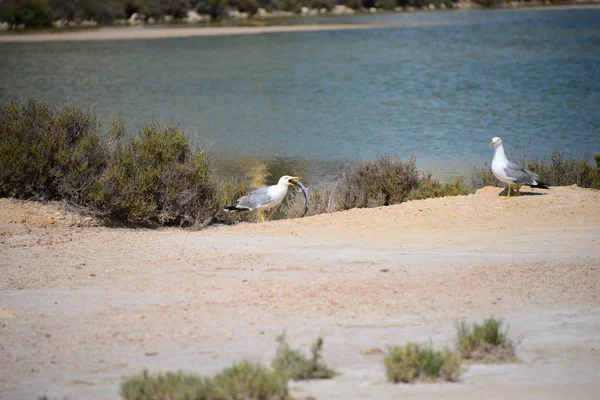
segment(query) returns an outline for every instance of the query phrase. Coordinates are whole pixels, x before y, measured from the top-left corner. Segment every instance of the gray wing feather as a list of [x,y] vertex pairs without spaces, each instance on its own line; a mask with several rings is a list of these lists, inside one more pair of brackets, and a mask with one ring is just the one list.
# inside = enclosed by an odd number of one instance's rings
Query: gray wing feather
[[251,192],[247,195],[242,197],[238,200],[237,206],[239,207],[248,208],[249,210],[253,210],[258,207],[267,205],[272,200],[268,193],[268,186]]
[[504,168],[504,171],[508,177],[514,179],[514,183],[527,184],[535,184],[538,175],[530,171],[525,169],[514,163],[509,160],[507,164]]

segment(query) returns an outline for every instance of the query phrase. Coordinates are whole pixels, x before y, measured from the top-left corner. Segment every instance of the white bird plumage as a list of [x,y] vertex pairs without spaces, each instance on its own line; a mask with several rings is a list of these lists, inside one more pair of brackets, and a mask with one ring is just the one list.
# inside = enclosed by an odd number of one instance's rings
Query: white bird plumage
[[[528,170],[523,168],[509,160],[506,156],[503,146],[502,140],[498,137],[494,137],[490,143],[490,144],[494,149],[494,156],[492,162],[491,168],[494,175],[498,180],[507,184],[508,186],[506,198],[510,197],[512,185],[525,185],[539,188],[548,189],[548,186],[542,182],[538,181],[538,175]],[[517,187],[515,193],[518,197],[520,193],[518,186]]]
[[[287,194],[289,186],[298,187],[292,180],[297,180],[300,178],[288,175],[284,175],[279,180],[277,184],[255,190],[237,200],[237,205],[226,207],[224,210],[229,212],[240,211],[268,210],[277,206],[282,202]],[[264,222],[264,217],[261,212],[261,217]]]

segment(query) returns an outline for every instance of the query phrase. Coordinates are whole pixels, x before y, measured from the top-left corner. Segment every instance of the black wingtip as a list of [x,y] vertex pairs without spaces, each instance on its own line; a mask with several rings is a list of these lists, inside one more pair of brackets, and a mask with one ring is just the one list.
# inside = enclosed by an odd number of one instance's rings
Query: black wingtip
[[232,206],[228,206],[223,209],[223,210],[227,212],[244,211],[250,211],[250,209],[246,207]]
[[536,185],[532,187],[543,189],[549,189],[549,186],[546,184],[542,182],[537,181],[537,185]]

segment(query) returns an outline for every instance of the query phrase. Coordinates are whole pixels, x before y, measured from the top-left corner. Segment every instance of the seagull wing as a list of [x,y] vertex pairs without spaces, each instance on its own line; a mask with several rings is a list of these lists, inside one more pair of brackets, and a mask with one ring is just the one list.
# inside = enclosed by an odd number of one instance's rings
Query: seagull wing
[[538,177],[538,175],[530,171],[525,169],[514,163],[508,160],[507,163],[504,167],[504,171],[508,177],[516,183],[528,185],[531,184],[537,184],[536,180]]
[[237,208],[244,208],[249,210],[253,210],[257,208],[266,206],[270,203],[272,199],[269,193],[269,187],[264,187],[251,192],[249,194],[238,199]]

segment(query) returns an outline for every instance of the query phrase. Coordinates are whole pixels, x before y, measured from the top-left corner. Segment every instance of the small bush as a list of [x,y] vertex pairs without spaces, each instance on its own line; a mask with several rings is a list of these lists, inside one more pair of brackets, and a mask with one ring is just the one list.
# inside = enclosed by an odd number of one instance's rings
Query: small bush
[[292,380],[326,379],[334,376],[335,372],[324,364],[321,360],[321,353],[323,344],[323,340],[319,337],[314,343],[311,350],[311,358],[306,357],[300,350],[291,349],[285,339],[285,335],[280,335],[277,339],[279,346],[276,352],[276,355],[272,363],[272,367],[276,370],[281,371]]
[[429,176],[420,183],[418,187],[412,190],[408,197],[408,200],[415,200],[440,197],[451,196],[466,195],[472,193],[471,188],[464,184],[462,179],[460,178],[449,184],[443,184]]
[[151,375],[145,370],[141,375],[127,378],[122,382],[120,390],[121,397],[126,400],[154,400],[177,399],[212,400],[240,399],[249,400],[288,400],[287,378],[280,371],[272,371],[259,364],[254,364],[247,361],[242,361],[211,377],[205,377],[179,372],[169,372],[165,374]]
[[201,224],[211,220],[217,205],[214,201],[214,188],[210,180],[207,160],[202,152],[195,152],[191,150],[188,139],[182,131],[173,126],[160,127],[157,123],[152,123],[141,130],[137,136],[131,137],[125,145],[118,148],[111,157],[107,170],[95,183],[92,197],[97,207],[111,218],[136,223],[153,222],[163,224],[191,225],[196,222]]
[[596,159],[596,166],[592,166],[587,157],[577,157],[566,159],[564,153],[559,151],[554,151],[548,158],[523,160],[522,165],[527,169],[539,175],[539,179],[545,183],[552,186],[566,186],[576,184],[581,187],[600,189],[600,167]]
[[355,208],[375,207],[400,203],[406,200],[410,192],[419,185],[420,175],[416,167],[416,163],[414,157],[405,162],[398,157],[393,157],[382,155],[371,161],[366,161],[353,170],[343,174],[338,182],[336,197],[338,209],[343,210]]
[[105,167],[108,160],[108,151],[101,139],[100,123],[93,113],[84,111],[77,106],[67,105],[60,109],[53,108],[44,102],[30,98],[25,106],[10,103],[0,106],[0,196],[49,200],[66,200],[79,205],[85,205],[93,181]]
[[422,348],[416,344],[409,342],[404,346],[398,346],[390,348],[384,360],[388,380],[395,383],[400,382],[410,383],[419,380],[434,380],[457,381],[461,373],[461,361],[459,356],[447,349],[440,351],[429,348]]
[[511,362],[517,359],[512,341],[507,338],[507,330],[503,332],[501,329],[502,321],[494,318],[490,318],[483,321],[482,325],[474,323],[471,327],[463,321],[456,324],[457,334],[457,348],[462,358],[467,360],[490,363],[497,362]]

